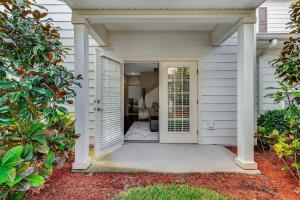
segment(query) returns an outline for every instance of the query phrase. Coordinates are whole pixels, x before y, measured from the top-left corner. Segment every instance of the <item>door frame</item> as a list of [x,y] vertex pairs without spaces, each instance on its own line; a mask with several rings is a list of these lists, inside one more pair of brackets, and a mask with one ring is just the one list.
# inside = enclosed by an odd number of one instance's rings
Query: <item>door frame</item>
[[[202,94],[203,78],[202,80],[203,75],[202,72],[203,66],[199,57],[179,57],[181,56],[174,57],[170,57],[150,56],[137,56],[135,57],[124,57],[123,60],[123,64],[129,62],[159,62],[157,63],[164,62],[188,62],[190,61],[197,62],[197,68],[198,72],[197,77],[197,97],[198,101],[197,110],[197,116],[196,114],[197,120],[197,125],[196,125],[198,137],[197,138],[198,144],[203,144],[203,131],[202,126],[203,128],[203,123],[202,118],[203,120],[202,105]],[[159,116],[159,124],[161,119]],[[159,139],[159,143],[163,143],[160,141],[160,137]],[[161,83],[161,81],[159,81],[159,86]],[[123,88],[124,86],[124,80],[123,82]],[[123,65],[123,69],[124,71],[124,67]],[[123,97],[124,100],[124,95]],[[124,116],[124,111],[123,114]],[[123,93],[124,94],[124,90]]]
[[[161,61],[160,64],[160,82],[163,84],[160,84],[160,96],[163,96],[164,99],[160,99],[160,105],[161,103],[160,112],[160,130],[162,130],[160,136],[160,143],[175,143],[194,144],[198,143],[198,112],[197,114],[198,106],[198,78],[197,74],[198,68],[198,61]],[[168,80],[167,82],[168,76],[168,65],[177,65],[182,66],[187,64],[191,70],[189,85],[189,98],[190,104],[189,108],[190,118],[189,117],[190,125],[190,131],[185,133],[181,132],[174,132],[172,133],[168,131]]]
[[[121,120],[120,118],[121,128],[121,134],[122,132],[121,138],[121,142],[105,149],[100,151],[99,150],[95,148],[95,152],[94,153],[96,157],[103,156],[121,147],[124,142],[124,115],[123,117],[124,111],[124,61],[109,51],[106,50],[102,48],[97,47],[96,49],[95,47],[95,64],[94,62],[95,70],[95,98],[93,104],[94,102],[94,110],[98,109],[97,108],[97,102],[98,94],[96,90],[97,88],[97,82],[100,77],[98,76],[101,74],[96,72],[100,69],[97,69],[97,67],[98,61],[100,57],[105,57],[118,62],[120,63],[120,85],[121,83],[120,90],[121,95],[120,100],[120,112]],[[100,144],[97,137],[97,129],[100,127],[97,127],[97,120],[101,120],[100,114],[95,111],[95,140],[94,146],[96,146],[96,143]]]

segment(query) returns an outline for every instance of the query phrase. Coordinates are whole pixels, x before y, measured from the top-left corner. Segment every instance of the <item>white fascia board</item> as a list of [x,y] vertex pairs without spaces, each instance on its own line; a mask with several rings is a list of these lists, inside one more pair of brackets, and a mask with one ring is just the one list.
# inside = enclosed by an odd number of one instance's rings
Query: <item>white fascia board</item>
[[[291,35],[287,33],[258,33],[257,36],[257,49],[261,49],[278,48],[282,48],[284,46],[284,42],[290,37],[291,37]],[[273,40],[277,40],[277,45],[274,47],[270,47],[272,39]]]
[[257,40],[260,41],[266,41],[266,40],[268,41],[274,39],[282,40],[286,40],[290,37],[292,36],[288,33],[258,33],[257,36]]
[[134,0],[63,0],[73,9],[255,9],[265,2],[265,0],[191,0],[187,1],[179,0],[157,0],[153,1],[145,0],[138,0],[140,1]]

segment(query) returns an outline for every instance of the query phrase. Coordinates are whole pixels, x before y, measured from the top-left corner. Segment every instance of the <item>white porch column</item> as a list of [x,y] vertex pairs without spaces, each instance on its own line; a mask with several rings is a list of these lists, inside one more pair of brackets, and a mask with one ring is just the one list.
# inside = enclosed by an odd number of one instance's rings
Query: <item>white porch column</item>
[[243,23],[239,24],[238,31],[238,63],[237,102],[237,141],[238,151],[237,155],[236,162],[241,168],[246,169],[257,169],[257,165],[254,161],[254,145],[255,119],[255,94],[256,54],[256,38],[255,23]]
[[80,81],[82,86],[80,89],[79,86],[76,90],[77,93],[75,101],[75,116],[76,120],[75,125],[75,130],[77,134],[80,134],[80,137],[77,139],[75,147],[75,161],[73,164],[73,169],[86,169],[90,165],[89,148],[89,83],[88,50],[88,31],[84,24],[74,24],[74,45],[75,57],[74,55],[75,63],[75,74],[78,75],[78,74],[82,75],[82,80]]

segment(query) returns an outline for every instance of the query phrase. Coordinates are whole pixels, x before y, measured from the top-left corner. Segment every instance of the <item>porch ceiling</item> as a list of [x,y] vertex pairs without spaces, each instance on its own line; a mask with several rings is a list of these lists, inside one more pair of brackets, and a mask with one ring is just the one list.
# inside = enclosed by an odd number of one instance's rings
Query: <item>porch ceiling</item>
[[255,9],[266,0],[183,0],[124,0],[67,0],[63,0],[73,9]]
[[[72,22],[76,24],[84,23],[88,26],[89,32],[96,40],[100,46],[107,46],[107,42],[110,32],[117,31],[203,31],[211,33],[211,37],[212,45],[217,46],[223,42],[229,37],[236,32],[237,23],[256,23],[256,12],[255,8],[261,4],[264,0],[204,0],[193,0],[181,1],[175,0],[171,1],[157,0],[148,1],[138,0],[133,1],[125,0],[120,1],[116,0],[105,1],[101,0],[97,1],[91,0],[82,1],[76,0],[65,0],[69,6],[73,9]],[[124,2],[127,2],[130,7],[126,6]],[[165,2],[165,4],[160,3]]]
[[[102,24],[107,31],[212,31],[216,28],[218,24],[222,22],[215,20],[210,20],[188,19],[162,19],[164,18],[156,19],[134,19],[136,20],[128,19],[114,19],[112,20],[94,19],[93,18],[88,20],[93,26],[98,24]],[[233,24],[239,19],[237,17],[229,19],[223,19],[223,23],[229,23]]]

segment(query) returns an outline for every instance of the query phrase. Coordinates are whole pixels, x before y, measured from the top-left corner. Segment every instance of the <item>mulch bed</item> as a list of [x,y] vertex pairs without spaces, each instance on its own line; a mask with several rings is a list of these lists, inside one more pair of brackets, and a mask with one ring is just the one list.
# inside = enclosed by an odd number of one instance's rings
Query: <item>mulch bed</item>
[[91,174],[71,173],[71,162],[60,168],[55,169],[53,174],[39,193],[27,193],[26,200],[63,200],[84,199],[93,200],[91,199],[104,200],[112,199],[117,194],[122,191],[132,187],[143,186],[155,184],[185,184],[196,187],[203,187],[210,188],[218,192],[229,196],[235,199],[240,199],[244,200],[248,199],[265,200],[271,199],[286,200],[300,200],[300,191],[295,180],[287,173],[282,171],[283,164],[281,160],[276,157],[272,152],[268,151],[264,154],[256,150],[255,157],[262,175],[251,175],[228,173],[194,174],[168,174],[146,173],[121,174],[105,173]]

